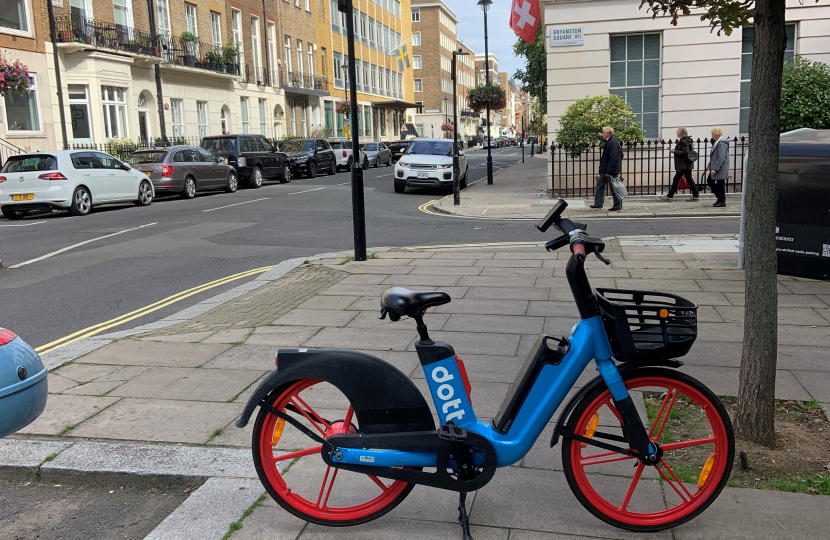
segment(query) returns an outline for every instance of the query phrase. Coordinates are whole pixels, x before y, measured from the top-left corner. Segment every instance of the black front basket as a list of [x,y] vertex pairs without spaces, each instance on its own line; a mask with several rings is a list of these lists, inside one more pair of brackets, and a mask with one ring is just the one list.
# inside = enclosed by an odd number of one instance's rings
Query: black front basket
[[683,356],[689,352],[696,338],[697,332],[697,305],[689,300],[672,294],[642,291],[609,289],[595,289],[605,328],[615,357],[622,362],[639,363],[659,362]]

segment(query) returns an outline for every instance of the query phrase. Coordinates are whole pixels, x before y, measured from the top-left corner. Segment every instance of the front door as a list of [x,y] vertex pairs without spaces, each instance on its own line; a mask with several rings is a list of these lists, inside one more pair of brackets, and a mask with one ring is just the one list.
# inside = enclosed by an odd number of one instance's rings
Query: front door
[[139,133],[140,141],[145,144],[149,145],[148,115],[146,111],[139,111]]
[[109,185],[110,193],[109,200],[122,200],[136,197],[138,193],[138,180],[133,174],[123,169],[122,163],[113,157],[107,154],[99,152],[94,152],[94,154],[103,168],[105,173],[108,174],[110,181]]
[[93,202],[107,201],[112,199],[111,186],[111,180],[108,171],[91,152],[77,152],[70,155],[73,166],[81,175],[81,180],[89,189],[92,195]]

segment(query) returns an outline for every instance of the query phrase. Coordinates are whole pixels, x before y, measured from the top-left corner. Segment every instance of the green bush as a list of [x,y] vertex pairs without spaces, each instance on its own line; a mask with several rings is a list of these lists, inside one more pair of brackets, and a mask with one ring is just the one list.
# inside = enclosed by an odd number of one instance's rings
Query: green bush
[[560,118],[560,126],[556,136],[556,143],[567,147],[574,156],[579,155],[593,144],[599,144],[603,142],[601,131],[604,126],[614,127],[616,137],[623,143],[633,143],[642,141],[644,134],[640,122],[636,120],[630,105],[617,95],[601,95],[579,99],[569,106]]
[[801,128],[830,129],[830,66],[821,62],[813,61],[803,57],[795,57],[793,61],[786,63],[784,69],[782,83],[780,129],[783,132]]

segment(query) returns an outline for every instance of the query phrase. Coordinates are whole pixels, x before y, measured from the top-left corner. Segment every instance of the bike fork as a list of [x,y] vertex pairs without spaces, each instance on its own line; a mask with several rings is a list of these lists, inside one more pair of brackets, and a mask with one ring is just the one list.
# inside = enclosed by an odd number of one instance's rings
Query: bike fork
[[614,404],[622,419],[624,434],[632,450],[636,451],[644,461],[655,463],[659,460],[658,449],[651,441],[640,416],[616,366],[611,359],[601,360],[597,359],[596,363],[600,374],[611,392]]

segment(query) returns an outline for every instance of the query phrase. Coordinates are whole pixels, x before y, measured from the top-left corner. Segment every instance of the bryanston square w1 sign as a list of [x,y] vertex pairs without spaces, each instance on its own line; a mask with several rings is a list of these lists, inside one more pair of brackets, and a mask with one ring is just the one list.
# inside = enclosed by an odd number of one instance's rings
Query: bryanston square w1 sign
[[553,27],[549,29],[549,39],[551,47],[568,46],[579,46],[584,45],[584,26],[571,26],[569,27]]

